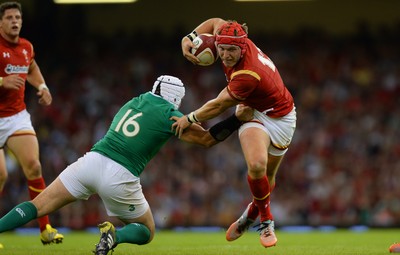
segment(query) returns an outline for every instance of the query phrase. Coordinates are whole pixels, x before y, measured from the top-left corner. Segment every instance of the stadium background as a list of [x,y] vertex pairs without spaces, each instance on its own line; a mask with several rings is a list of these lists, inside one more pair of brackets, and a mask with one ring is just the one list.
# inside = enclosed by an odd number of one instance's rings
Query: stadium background
[[[400,105],[398,100],[400,93],[400,28],[400,1],[336,1],[330,0],[269,3],[239,3],[226,0],[214,1],[170,1],[140,0],[136,3],[127,5],[56,5],[49,1],[22,1],[24,14],[22,36],[31,40],[35,47],[38,62],[53,95],[53,105],[48,108],[39,107],[33,89],[27,91],[28,109],[32,116],[41,146],[41,159],[45,178],[48,184],[69,164],[85,153],[105,132],[114,113],[125,101],[138,94],[150,90],[153,80],[160,74],[171,74],[181,77],[188,87],[181,111],[188,112],[215,96],[226,84],[219,63],[207,68],[193,66],[183,58],[180,49],[180,39],[204,19],[216,16],[246,22],[250,29],[250,38],[271,57],[279,69],[285,82],[295,98],[298,115],[298,125],[294,140],[278,174],[277,186],[272,196],[272,207],[278,227],[286,225],[339,226],[365,225],[375,227],[400,227]],[[142,177],[144,191],[153,211],[157,226],[161,228],[180,226],[227,226],[240,214],[250,199],[246,178],[246,168],[237,138],[234,134],[226,141],[210,149],[184,144],[173,139],[149,165]],[[54,225],[80,229],[96,225],[107,217],[98,197],[94,196],[87,202],[76,202],[51,215]],[[25,180],[13,157],[8,155],[9,179],[0,201],[0,216],[17,204],[28,199]],[[34,221],[27,226],[36,226]]]

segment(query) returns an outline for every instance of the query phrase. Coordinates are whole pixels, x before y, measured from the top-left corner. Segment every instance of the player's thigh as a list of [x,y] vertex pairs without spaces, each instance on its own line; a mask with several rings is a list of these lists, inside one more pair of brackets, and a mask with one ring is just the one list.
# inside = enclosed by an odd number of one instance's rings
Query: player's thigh
[[67,204],[77,200],[65,187],[58,177],[45,189],[35,198],[31,201],[36,207],[38,211],[38,217],[40,217],[51,213],[57,210]]
[[256,127],[250,127],[243,129],[240,133],[239,137],[243,153],[248,165],[249,164],[266,164],[268,159],[268,148],[270,144],[270,139],[267,133],[263,129]]
[[0,192],[1,192],[3,188],[6,181],[8,175],[6,167],[6,161],[4,151],[4,149],[0,149]]
[[25,172],[26,176],[27,175],[31,174],[26,172],[33,169],[35,170],[40,169],[39,156],[39,147],[37,137],[34,135],[24,135],[20,136],[13,136],[9,137],[7,144],[8,148],[12,151],[15,156]]
[[4,171],[5,173],[7,172],[6,167],[6,162],[5,153],[4,149],[0,149],[0,175],[2,175]]
[[135,176],[124,167],[123,166],[108,158],[100,155],[102,159],[104,167],[97,170],[97,173],[100,177],[96,185],[96,190],[103,201],[108,215],[117,217],[122,220],[126,220],[138,218],[143,215],[145,215],[149,207],[149,205],[143,193],[142,187],[140,182],[140,178]]
[[140,184],[140,180],[136,177],[132,177],[138,179],[130,179],[133,175],[126,170],[124,171],[126,172],[125,179],[117,176],[118,173],[114,173],[114,175],[109,175],[108,180],[104,180],[101,185],[98,189],[98,193],[103,201],[108,215],[117,217],[122,220],[126,220],[139,218],[147,213],[149,205],[142,191],[142,188]]

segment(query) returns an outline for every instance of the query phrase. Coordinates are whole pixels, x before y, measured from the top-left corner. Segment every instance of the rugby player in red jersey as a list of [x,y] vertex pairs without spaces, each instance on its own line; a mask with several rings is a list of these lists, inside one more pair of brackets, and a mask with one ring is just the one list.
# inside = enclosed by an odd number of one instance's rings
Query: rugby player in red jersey
[[[46,186],[45,182],[42,176],[41,164],[39,160],[39,148],[38,141],[31,120],[30,115],[26,109],[26,105],[24,101],[25,85],[26,81],[38,90],[39,103],[46,106],[50,105],[52,101],[52,97],[41,72],[39,67],[34,58],[35,55],[32,44],[27,40],[19,36],[22,25],[22,14],[21,5],[16,2],[5,2],[0,5],[0,193],[2,192],[7,178],[7,173],[4,149],[5,145],[13,153],[20,164],[27,180],[29,193],[31,199],[35,198]],[[43,244],[58,243],[62,242],[64,236],[56,232],[58,231],[50,226],[48,215],[38,219],[40,231],[40,238]]]
[[265,247],[276,246],[277,240],[274,229],[274,220],[270,207],[270,195],[275,185],[275,177],[284,156],[290,144],[296,128],[296,112],[293,97],[285,85],[273,61],[248,38],[248,30],[245,24],[241,25],[235,21],[211,18],[198,25],[193,31],[181,40],[183,54],[191,63],[198,64],[199,60],[189,51],[194,46],[192,42],[196,35],[204,33],[215,34],[218,54],[222,62],[222,66],[227,79],[227,85],[215,99],[210,100],[198,109],[181,118],[173,125],[178,135],[192,123],[206,121],[219,115],[232,106],[243,104],[254,108],[254,120],[241,126],[239,130],[239,137],[248,170],[247,179],[253,198],[239,219],[230,226],[226,233],[226,240],[233,241],[240,237],[256,220],[260,215],[260,223],[257,228],[260,233],[260,242]]

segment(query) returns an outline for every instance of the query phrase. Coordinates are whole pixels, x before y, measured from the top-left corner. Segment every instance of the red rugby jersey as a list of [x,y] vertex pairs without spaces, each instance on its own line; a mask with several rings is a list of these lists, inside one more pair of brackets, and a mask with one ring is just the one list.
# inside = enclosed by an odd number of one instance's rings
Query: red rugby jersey
[[[30,64],[32,63],[34,56],[34,52],[32,44],[27,40],[23,38],[19,39],[18,43],[11,43],[7,41],[0,35],[0,77],[4,77],[13,74],[18,74],[26,80]],[[25,86],[24,86],[18,90],[6,89],[2,86],[0,88],[0,117],[6,117],[11,116],[27,108],[24,101]]]
[[294,108],[294,101],[292,96],[284,84],[280,75],[277,69],[273,63],[250,39],[246,39],[247,47],[247,51],[240,61],[232,68],[228,68],[223,65],[224,70],[228,83],[228,91],[231,96],[232,97],[257,110],[266,114],[271,117],[281,117],[289,113]]

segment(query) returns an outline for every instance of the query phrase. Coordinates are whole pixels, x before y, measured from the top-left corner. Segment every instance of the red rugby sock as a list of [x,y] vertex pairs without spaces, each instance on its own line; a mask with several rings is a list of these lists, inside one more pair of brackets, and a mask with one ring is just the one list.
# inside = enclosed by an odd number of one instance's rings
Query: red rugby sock
[[266,176],[261,177],[263,178],[257,179],[253,179],[249,176],[247,177],[250,188],[253,195],[253,202],[258,208],[258,210],[260,214],[260,221],[264,221],[268,220],[273,219],[273,217],[270,211],[269,205],[270,201],[270,188],[268,180]]
[[[40,178],[32,180],[28,180],[28,188],[29,194],[31,199],[33,199],[41,192],[46,188],[46,185],[42,176]],[[39,227],[41,232],[46,229],[46,224],[50,224],[49,218],[47,215],[37,219],[39,224]]]

